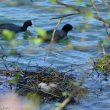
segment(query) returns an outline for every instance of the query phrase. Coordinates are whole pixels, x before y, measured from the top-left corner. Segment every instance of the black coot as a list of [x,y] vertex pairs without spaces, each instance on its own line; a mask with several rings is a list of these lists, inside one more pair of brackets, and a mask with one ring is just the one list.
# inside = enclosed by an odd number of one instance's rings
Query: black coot
[[[67,24],[66,25],[65,24],[61,30],[56,30],[55,34],[54,39],[55,42],[59,41],[67,36],[68,32],[72,30],[73,27],[71,26],[73,25]],[[43,37],[44,42],[45,41],[51,41],[52,37],[53,30],[49,30],[47,31],[46,32],[46,36]],[[38,35],[38,37],[42,37],[43,36]]]
[[31,26],[32,24],[31,20],[28,20],[24,22],[23,26],[21,26],[14,24],[10,23],[0,24],[0,32],[1,32],[5,29],[13,31],[16,33],[21,32],[23,32],[27,30],[28,26]]

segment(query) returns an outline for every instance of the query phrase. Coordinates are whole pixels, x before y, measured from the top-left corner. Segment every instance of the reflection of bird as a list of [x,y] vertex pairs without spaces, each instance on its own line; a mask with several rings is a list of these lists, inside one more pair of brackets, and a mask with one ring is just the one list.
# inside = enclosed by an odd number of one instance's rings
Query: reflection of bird
[[32,24],[31,20],[28,20],[24,22],[23,26],[21,26],[14,24],[10,23],[0,24],[0,32],[4,30],[5,29],[13,31],[16,33],[21,32],[23,32],[27,30],[28,26],[31,26]]
[[[73,25],[67,24],[66,25],[65,24],[61,30],[56,30],[55,33],[54,37],[54,41],[58,41],[66,37],[69,31],[71,31],[73,27],[71,26]],[[43,38],[44,41],[51,41],[52,37],[53,30],[49,30],[47,31],[46,32],[46,36],[42,36],[38,35],[38,37]]]

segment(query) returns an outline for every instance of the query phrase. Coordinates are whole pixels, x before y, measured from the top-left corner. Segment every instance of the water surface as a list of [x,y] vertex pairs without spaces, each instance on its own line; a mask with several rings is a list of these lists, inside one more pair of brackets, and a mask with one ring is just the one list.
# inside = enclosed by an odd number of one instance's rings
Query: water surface
[[[92,19],[86,22],[84,22],[84,17],[81,15],[74,15],[63,19],[63,20],[59,28],[61,28],[64,24],[68,23],[72,24],[76,29],[72,30],[68,35],[70,42],[74,47],[75,48],[65,49],[67,46],[67,44],[60,43],[54,44],[53,48],[55,48],[51,51],[48,51],[49,44],[44,43],[40,45],[36,45],[32,43],[30,43],[25,39],[24,41],[23,37],[26,33],[18,33],[16,36],[18,40],[23,40],[23,43],[17,47],[9,46],[7,41],[2,40],[1,38],[0,43],[3,47],[5,51],[0,50],[0,54],[2,55],[3,54],[7,55],[5,64],[6,63],[9,68],[16,65],[16,64],[21,66],[20,67],[24,69],[29,65],[33,67],[37,66],[35,65],[46,66],[53,65],[53,67],[57,68],[60,70],[67,70],[67,66],[72,65],[70,64],[75,65],[74,69],[74,73],[77,77],[77,75],[81,76],[87,69],[92,67],[89,64],[90,58],[93,58],[97,56],[102,52],[100,51],[99,50],[99,42],[100,40],[105,38],[106,37],[106,33],[102,23],[94,19]],[[43,1],[44,0],[37,0],[37,2],[32,3],[28,0],[27,2],[20,0],[19,2],[14,0],[14,4],[13,1],[8,3],[4,1],[0,3],[0,23],[8,22],[17,24],[22,25],[25,20],[32,20],[34,26],[27,29],[30,31],[31,35],[36,36],[37,34],[34,27],[42,27],[42,28],[47,29],[47,30],[55,27],[58,21],[59,20],[50,20],[50,18],[55,17],[62,14],[66,14],[63,12],[52,12],[52,10],[46,11],[54,6],[55,10],[57,8],[63,8],[63,6],[54,5],[52,4],[47,0]],[[110,97],[109,88],[109,82],[108,85],[104,85],[105,89],[106,90],[95,92],[97,93],[92,93],[87,97],[83,100],[82,100],[80,104],[72,105],[68,106],[68,110],[89,110],[87,109],[94,110],[110,110],[110,100],[109,95]],[[92,81],[88,79],[85,85],[96,90],[101,86],[100,82],[98,82]],[[9,91],[9,87],[8,85],[4,83],[4,84],[0,85],[0,91],[1,93]],[[103,17],[108,17],[106,14],[106,8],[102,6],[100,1],[98,0],[97,1],[97,5],[101,5],[101,13]],[[90,28],[85,31],[78,30],[78,28],[85,25],[86,24],[91,25],[91,28]],[[17,51],[20,55],[20,57],[17,55],[13,55],[9,54],[11,49],[16,49]],[[72,1],[73,0],[67,0],[69,1],[64,0],[65,3],[70,3],[74,5],[77,3]],[[1,70],[2,69],[6,68],[3,64],[3,60],[1,58],[0,63]],[[87,0],[85,0],[85,3],[80,5],[84,6],[87,4]],[[2,80],[6,80],[6,78],[2,77],[0,79]],[[43,8],[48,9],[44,11],[45,10]],[[46,105],[44,108],[46,109]],[[65,12],[69,13],[71,12]],[[94,84],[97,83],[97,85]]]

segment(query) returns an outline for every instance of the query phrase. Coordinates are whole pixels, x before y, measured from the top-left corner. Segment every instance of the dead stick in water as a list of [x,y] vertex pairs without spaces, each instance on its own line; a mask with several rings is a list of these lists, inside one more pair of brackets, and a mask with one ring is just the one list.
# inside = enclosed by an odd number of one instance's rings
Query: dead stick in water
[[52,36],[51,43],[55,42],[54,41],[55,35],[55,33],[62,20],[62,18],[60,18],[55,28],[54,29],[53,34],[52,32]]
[[77,90],[73,92],[70,96],[63,101],[60,106],[57,107],[53,110],[62,110],[72,101],[73,97],[77,95],[78,91],[82,90],[80,89],[82,88],[78,88]]

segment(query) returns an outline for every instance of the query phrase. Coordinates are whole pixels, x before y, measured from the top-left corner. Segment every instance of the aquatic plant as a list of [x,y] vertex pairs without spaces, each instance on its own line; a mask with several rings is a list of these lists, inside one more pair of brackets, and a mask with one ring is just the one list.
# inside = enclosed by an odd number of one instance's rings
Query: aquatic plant
[[94,68],[97,72],[102,74],[107,77],[110,73],[110,54],[105,54],[103,57],[99,58],[94,61]]

